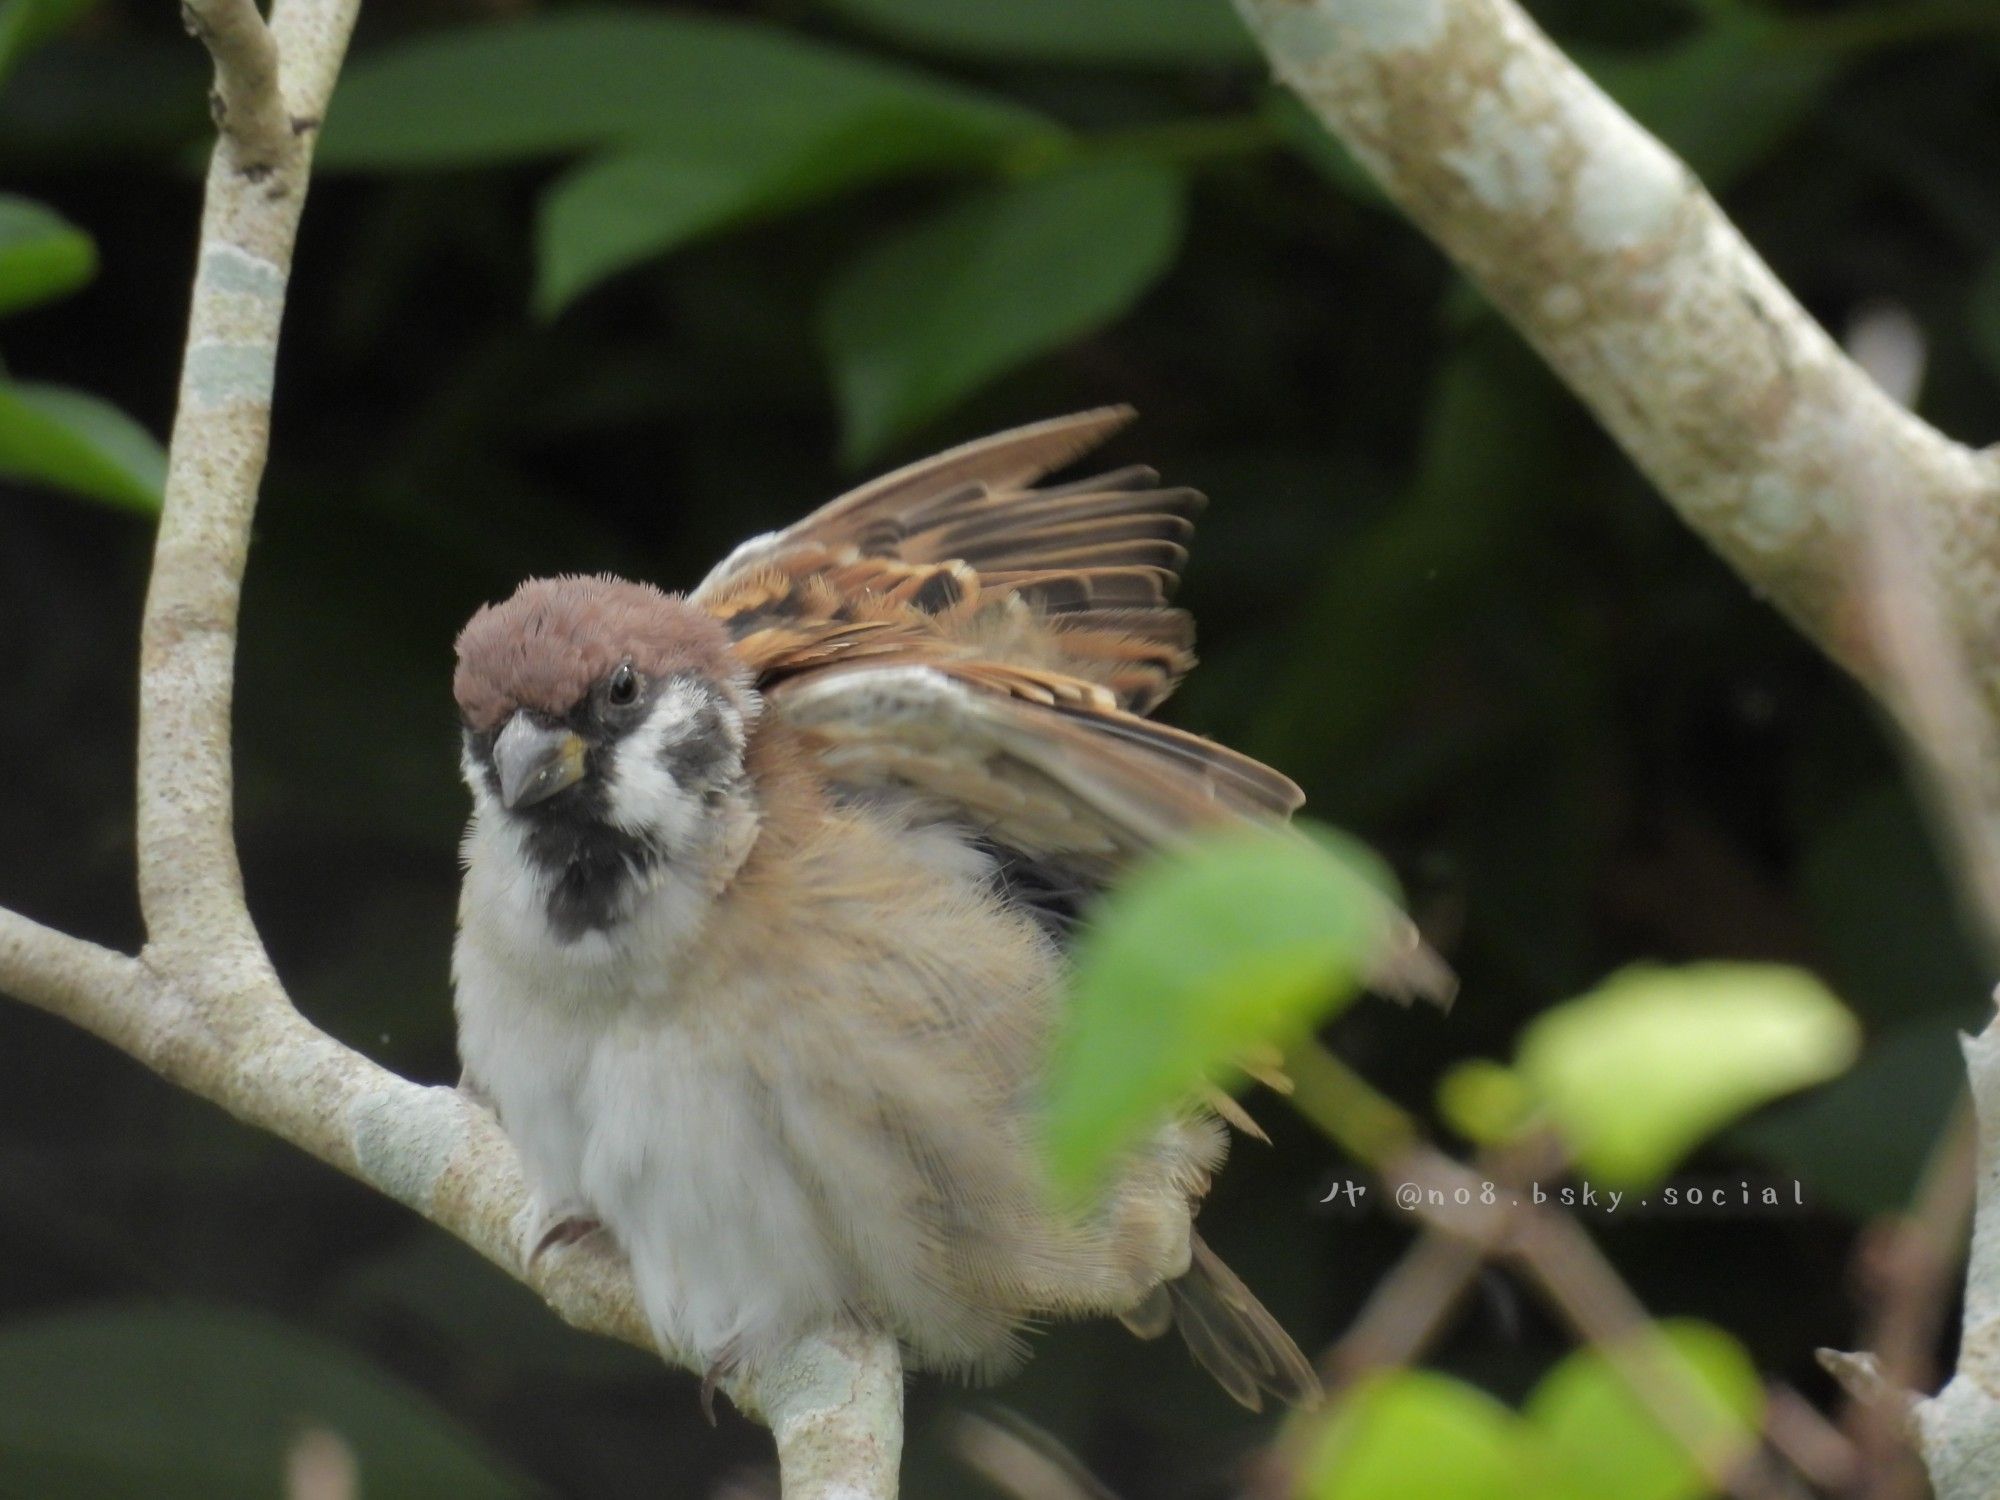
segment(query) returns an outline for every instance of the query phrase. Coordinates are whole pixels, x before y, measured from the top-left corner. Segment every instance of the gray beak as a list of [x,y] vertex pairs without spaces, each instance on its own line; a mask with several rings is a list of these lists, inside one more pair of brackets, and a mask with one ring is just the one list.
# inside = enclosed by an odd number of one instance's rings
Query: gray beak
[[585,775],[585,747],[581,739],[568,729],[543,727],[534,723],[525,713],[516,713],[503,729],[495,742],[493,754],[503,806],[511,810],[540,802],[580,780]]

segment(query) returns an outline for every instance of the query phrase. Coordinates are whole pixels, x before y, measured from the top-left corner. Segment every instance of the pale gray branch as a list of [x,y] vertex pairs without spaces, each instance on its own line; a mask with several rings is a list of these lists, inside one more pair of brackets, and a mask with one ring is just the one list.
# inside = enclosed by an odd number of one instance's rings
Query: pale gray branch
[[1941,1393],[1916,1405],[1915,1419],[1925,1463],[1940,1500],[1972,1500],[1993,1495],[2000,1482],[2000,1015],[1979,1036],[1962,1039],[1979,1129],[1974,1221],[1957,1370]]
[[[171,1080],[403,1202],[533,1287],[571,1324],[656,1349],[622,1256],[596,1242],[567,1247],[522,1266],[517,1225],[529,1198],[517,1158],[490,1113],[452,1089],[413,1085],[325,1035],[296,1012],[269,960],[246,907],[232,823],[231,711],[240,590],[270,434],[271,398],[281,317],[315,141],[354,21],[359,0],[279,0],[268,28],[250,0],[189,0],[184,15],[214,57],[219,136],[207,178],[188,335],[142,639],[137,814],[138,887],[150,941],[139,959],[112,953],[0,909],[0,989],[82,1026]],[[834,1329],[724,1385],[739,1405],[770,1420],[790,1500],[887,1500],[896,1493],[901,1434],[901,1367],[893,1339]]]
[[181,0],[184,25],[209,50],[216,72],[210,103],[219,133],[237,149],[243,162],[272,165],[287,151],[291,134],[280,85],[278,47],[254,0]]
[[[1508,0],[1235,0],[1282,79],[1548,360],[1691,526],[1831,655],[1877,689],[1885,676],[1856,601],[1855,528],[1864,510],[1883,503],[1883,481],[1927,534],[1933,586],[1954,629],[1970,641],[2000,640],[2000,461],[1946,438],[1896,403],[1807,315],[1680,161],[1613,103]],[[1987,674],[1984,707],[2000,715],[2000,675]]]
[[[1983,668],[2000,633],[2000,457],[1953,442],[1898,404],[1805,313],[1680,160],[1623,112],[1542,34],[1513,0],[1235,0],[1279,76],[1545,357],[1688,523],[1813,639],[1896,711],[1943,782],[1960,854],[1984,915],[2000,933],[2000,677]],[[1960,1369],[1943,1394],[1914,1408],[1926,1460],[1941,1496],[1990,1496],[2000,1484],[2000,1028],[1966,1044],[1979,1120],[1979,1188]],[[1855,1388],[1883,1397],[1873,1365],[1838,1356],[1831,1367]]]

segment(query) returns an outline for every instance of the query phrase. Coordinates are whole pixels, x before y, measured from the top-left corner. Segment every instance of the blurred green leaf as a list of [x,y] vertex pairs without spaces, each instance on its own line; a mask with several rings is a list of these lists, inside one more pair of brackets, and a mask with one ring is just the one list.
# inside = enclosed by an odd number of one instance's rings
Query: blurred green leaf
[[547,316],[604,278],[711,231],[742,220],[795,208],[872,180],[949,161],[963,144],[951,138],[885,126],[881,120],[862,120],[844,132],[825,132],[800,140],[733,135],[700,123],[672,143],[592,158],[568,173],[544,194],[538,209],[536,305]]
[[1390,877],[1369,850],[1320,828],[1304,838],[1267,830],[1231,831],[1157,857],[1108,894],[1075,944],[1076,975],[1052,1074],[1047,1116],[1047,1146],[1056,1180],[1070,1190],[1089,1187],[1115,1157],[1159,1122],[1164,1113],[1253,1043],[1292,1041],[1356,992],[1363,972],[1383,938]]
[[998,375],[1119,317],[1169,268],[1179,243],[1184,212],[1182,179],[1168,167],[1107,158],[1057,169],[1019,183],[965,195],[938,213],[890,233],[837,275],[822,306],[822,333],[841,410],[844,455],[851,464],[864,461]]
[[43,1498],[145,1495],[151,1500],[264,1500],[282,1492],[285,1451],[305,1429],[325,1429],[348,1446],[357,1460],[362,1494],[509,1498],[538,1492],[526,1480],[511,1474],[419,1393],[399,1385],[347,1352],[269,1320],[217,1307],[117,1307],[18,1322],[0,1334],[0,1491]]
[[1558,1500],[1539,1471],[1519,1416],[1480,1390],[1448,1376],[1422,1370],[1401,1370],[1373,1377],[1348,1396],[1319,1439],[1307,1461],[1301,1494],[1311,1500],[1408,1500],[1418,1496],[1449,1500],[1515,1500],[1529,1495]]
[[1726,188],[1769,156],[1813,110],[1822,94],[1840,73],[1844,62],[1835,50],[1800,46],[1794,31],[1779,18],[1743,8],[1718,12],[1703,29],[1675,45],[1643,53],[1584,54],[1580,57],[1599,84],[1651,131],[1660,136],[1714,190]]
[[93,5],[96,0],[0,0],[0,81],[4,79],[21,57]]
[[[1583,1495],[1632,1500],[1694,1500],[1712,1493],[1683,1444],[1663,1429],[1601,1349],[1591,1347],[1570,1354],[1541,1380],[1524,1404],[1524,1414],[1555,1468]],[[1728,1466],[1753,1451],[1762,1418],[1762,1385],[1751,1358],[1731,1335],[1707,1324],[1678,1319],[1651,1326],[1642,1332],[1667,1379],[1678,1378],[1684,1403],[1703,1417],[1718,1446],[1711,1457]]]
[[1968,326],[1975,348],[1995,378],[2000,380],[2000,255],[1988,261],[1975,281],[1968,307]]
[[1966,1089],[1964,1060],[1958,1044],[1959,1028],[1943,1017],[1903,1026],[1875,1040],[1852,1072],[1801,1098],[1784,1102],[1730,1133],[1730,1141],[1800,1176],[1812,1196],[1857,1217],[1873,1217],[1907,1208],[1927,1160]]
[[1590,993],[1545,1012],[1524,1031],[1517,1052],[1517,1069],[1541,1099],[1582,1169],[1615,1185],[1645,1188],[1659,1181],[1690,1149],[1730,1119],[1775,1097],[1835,1076],[1853,1063],[1860,1032],[1852,1016],[1814,976],[1780,965],[1709,963],[1674,968],[1638,966],[1619,972]]
[[1196,65],[1250,63],[1258,57],[1256,45],[1232,7],[1223,0],[1012,0],[996,5],[987,0],[826,0],[830,9],[906,45],[956,56],[1063,63]]
[[1805,831],[1797,884],[1816,950],[1843,998],[1872,1023],[1943,1013],[1969,1025],[1985,1005],[1990,985],[1960,923],[1958,902],[1913,794],[1898,777],[1831,805],[1819,805],[1817,821]]
[[348,70],[317,157],[328,168],[403,170],[474,166],[610,147],[670,146],[691,141],[699,150],[726,139],[752,155],[871,136],[918,141],[929,160],[988,154],[1026,138],[1058,132],[1050,121],[999,99],[761,25],[688,14],[582,9],[501,24],[453,29],[367,55]]
[[1474,1058],[1455,1063],[1440,1082],[1437,1093],[1439,1114],[1464,1139],[1479,1145],[1495,1144],[1516,1136],[1535,1115],[1535,1094],[1516,1070],[1488,1059]]
[[58,297],[86,283],[96,270],[96,250],[90,236],[41,204],[12,195],[0,194],[0,315]]
[[540,1296],[449,1235],[425,1225],[396,1247],[357,1266],[333,1288],[322,1311],[344,1328],[395,1330],[405,1336],[412,1328],[477,1365],[561,1381],[573,1387],[596,1383],[644,1381],[660,1372],[660,1358],[626,1343],[585,1333],[554,1317]]
[[1392,205],[1380,186],[1348,150],[1345,144],[1319,121],[1296,94],[1287,89],[1273,89],[1267,96],[1263,111],[1286,145],[1340,192],[1360,202],[1386,208]]
[[137,511],[158,512],[162,497],[166,465],[165,453],[150,433],[112,405],[86,393],[58,386],[0,380],[0,474],[40,482]]

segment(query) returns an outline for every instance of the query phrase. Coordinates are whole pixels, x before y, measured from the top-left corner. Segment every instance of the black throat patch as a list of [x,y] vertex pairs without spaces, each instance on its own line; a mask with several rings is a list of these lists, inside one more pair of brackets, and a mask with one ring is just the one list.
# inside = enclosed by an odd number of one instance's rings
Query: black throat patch
[[524,843],[528,856],[550,880],[545,908],[552,933],[564,944],[575,942],[590,932],[607,930],[628,912],[633,888],[666,861],[664,853],[649,841],[605,823],[602,806],[585,806],[602,799],[602,788],[581,785],[532,810]]

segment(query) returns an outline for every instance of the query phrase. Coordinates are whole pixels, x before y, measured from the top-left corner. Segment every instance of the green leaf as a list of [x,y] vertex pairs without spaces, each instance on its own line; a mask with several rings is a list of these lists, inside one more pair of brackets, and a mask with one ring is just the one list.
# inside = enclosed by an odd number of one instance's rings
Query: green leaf
[[1477,1145],[1497,1144],[1517,1136],[1535,1116],[1535,1100],[1533,1091],[1514,1069],[1487,1059],[1473,1058],[1454,1064],[1441,1081],[1436,1094],[1441,1117],[1461,1136]]
[[800,140],[737,135],[702,125],[671,143],[591,158],[558,181],[540,200],[537,232],[537,308],[548,316],[602,279],[702,235],[742,220],[795,208],[866,182],[948,162],[960,146],[953,138],[886,127],[881,120],[857,120],[843,132],[826,130]]
[[1556,1500],[1539,1478],[1534,1455],[1519,1417],[1483,1392],[1450,1377],[1426,1371],[1401,1370],[1373,1377],[1348,1396],[1311,1451],[1300,1492],[1308,1500],[1408,1500],[1418,1496],[1449,1500],[1515,1500],[1530,1495]]
[[[1581,1495],[1616,1496],[1620,1500],[1694,1500],[1712,1493],[1684,1445],[1663,1429],[1601,1349],[1586,1348],[1569,1355],[1544,1377],[1525,1402],[1524,1414],[1550,1463]],[[1642,1331],[1659,1376],[1680,1386],[1677,1396],[1711,1435],[1713,1460],[1725,1467],[1746,1456],[1756,1445],[1763,1407],[1762,1384],[1747,1353],[1728,1333],[1690,1319],[1656,1324]]]
[[96,270],[96,252],[91,237],[43,205],[16,196],[0,194],[0,315],[58,297],[86,283]]
[[850,139],[857,133],[919,141],[928,160],[990,155],[1021,140],[1060,133],[1058,126],[1011,103],[761,25],[687,14],[584,9],[503,24],[454,29],[366,56],[348,72],[316,156],[326,168],[411,170],[474,166],[572,153],[596,147],[696,146],[729,139],[751,154]]
[[112,405],[86,393],[59,386],[0,380],[0,474],[36,481],[138,511],[157,512],[161,504],[166,468],[165,453],[150,433]]
[[0,1492],[41,1496],[145,1495],[151,1500],[261,1500],[282,1493],[285,1450],[305,1429],[325,1429],[347,1445],[357,1460],[361,1493],[372,1495],[450,1495],[464,1500],[531,1495],[535,1488],[507,1471],[419,1393],[401,1386],[345,1351],[266,1319],[224,1309],[116,1307],[18,1322],[0,1334]]
[[1963,1028],[1942,1017],[1895,1028],[1872,1040],[1867,1053],[1853,1070],[1825,1087],[1764,1112],[1730,1133],[1728,1143],[1756,1154],[1802,1179],[1812,1200],[1866,1219],[1905,1210],[1916,1191],[1926,1164],[1964,1090],[1965,1064],[1958,1042],[1961,1030],[1982,1025],[1982,1018],[1968,1014]]
[[1375,857],[1355,842],[1321,829],[1305,839],[1267,829],[1220,834],[1154,859],[1109,893],[1076,943],[1076,976],[1050,1082],[1046,1145],[1056,1181],[1068,1191],[1092,1186],[1108,1164],[1210,1076],[1253,1043],[1292,1041],[1357,991],[1363,971],[1385,935],[1390,879]]
[[902,44],[950,55],[986,59],[1107,65],[1168,65],[1241,64],[1255,61],[1259,54],[1247,30],[1227,0],[1008,0],[1004,5],[985,0],[828,0],[829,8]]
[[1640,966],[1618,972],[1594,991],[1543,1014],[1524,1031],[1515,1064],[1561,1131],[1580,1168],[1615,1185],[1643,1189],[1656,1184],[1695,1145],[1735,1117],[1782,1094],[1834,1077],[1853,1063],[1860,1035],[1853,1017],[1812,974],[1779,965],[1709,963],[1676,968]]
[[0,80],[4,78],[24,55],[95,4],[95,0],[0,0]]
[[1351,154],[1344,143],[1324,126],[1296,94],[1286,89],[1273,89],[1266,97],[1262,110],[1286,146],[1318,172],[1321,177],[1344,195],[1375,207],[1390,208],[1390,200],[1367,170]]
[[971,193],[933,215],[888,235],[838,274],[823,305],[822,333],[841,409],[845,458],[861,463],[997,376],[1119,317],[1169,267],[1179,244],[1184,210],[1182,179],[1167,167],[1135,161],[1107,159],[1076,164],[1008,186]]
[[1724,189],[1767,158],[1807,117],[1844,67],[1837,51],[1799,45],[1795,33],[1778,18],[1751,11],[1727,11],[1685,41],[1645,53],[1592,54],[1583,59],[1600,85],[1652,132],[1660,136],[1713,189]]

